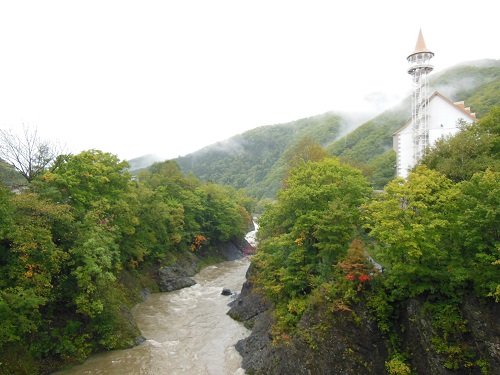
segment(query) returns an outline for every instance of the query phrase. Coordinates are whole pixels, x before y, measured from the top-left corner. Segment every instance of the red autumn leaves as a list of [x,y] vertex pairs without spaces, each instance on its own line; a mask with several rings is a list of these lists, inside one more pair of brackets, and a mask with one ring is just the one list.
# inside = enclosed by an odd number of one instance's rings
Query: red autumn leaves
[[358,239],[352,240],[352,242],[343,261],[339,262],[337,266],[344,272],[346,280],[353,282],[359,282],[360,286],[371,280],[370,273],[374,272],[373,266],[368,260],[364,249],[363,242]]
[[354,281],[358,280],[362,283],[364,283],[370,280],[372,278],[368,275],[363,273],[358,275],[355,275],[354,273],[350,273],[346,275],[345,278],[350,281]]

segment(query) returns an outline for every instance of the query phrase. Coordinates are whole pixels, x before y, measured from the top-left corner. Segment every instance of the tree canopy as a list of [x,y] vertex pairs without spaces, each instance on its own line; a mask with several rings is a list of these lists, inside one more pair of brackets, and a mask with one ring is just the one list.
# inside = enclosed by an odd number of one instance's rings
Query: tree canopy
[[[471,298],[487,306],[500,302],[500,175],[498,169],[498,109],[495,108],[475,125],[468,126],[453,138],[440,141],[424,161],[411,172],[406,180],[397,178],[388,183],[382,191],[372,192],[360,170],[331,158],[299,163],[291,170],[278,194],[276,202],[268,207],[259,221],[259,248],[252,261],[255,266],[251,281],[273,303],[274,323],[271,334],[275,345],[288,345],[292,337],[304,340],[315,348],[322,343],[325,328],[341,314],[351,314],[355,325],[360,310],[364,318],[374,319],[386,339],[390,354],[385,366],[393,373],[410,373],[411,352],[407,352],[401,320],[409,310],[423,301],[423,318],[429,329],[425,350],[433,352],[440,358],[442,367],[449,370],[472,369],[485,372],[488,366],[480,351],[470,345],[471,326],[463,314],[465,301]],[[310,326],[311,316],[319,317],[319,327]]]
[[433,169],[437,170],[444,174],[454,181],[457,182],[470,179],[477,172],[484,171],[488,169],[500,171],[500,106],[496,106],[487,114],[476,123],[472,124],[462,124],[461,131],[451,138],[438,140],[436,144],[426,155],[423,159],[422,163]]
[[309,296],[324,283],[329,281],[335,276],[335,266],[346,254],[352,240],[359,234],[360,220],[359,206],[368,198],[370,191],[368,183],[359,171],[334,159],[328,158],[320,161],[312,161],[302,164],[291,170],[284,187],[279,193],[277,202],[268,208],[260,219],[259,241],[259,250],[254,261],[259,273],[259,284],[270,298],[276,303],[279,324],[287,326],[295,324],[305,310]]
[[96,150],[89,150],[76,155],[61,155],[50,169],[33,179],[28,189],[16,194],[0,187],[0,372],[38,373],[38,364],[53,361],[83,360],[93,351],[131,346],[138,333],[122,311],[129,298],[121,279],[125,273],[140,274],[143,268],[158,267],[190,254],[210,254],[219,243],[242,237],[248,226],[252,201],[236,189],[200,182],[197,178],[184,176],[175,162],[158,163],[135,179],[127,171],[127,163],[108,153]]

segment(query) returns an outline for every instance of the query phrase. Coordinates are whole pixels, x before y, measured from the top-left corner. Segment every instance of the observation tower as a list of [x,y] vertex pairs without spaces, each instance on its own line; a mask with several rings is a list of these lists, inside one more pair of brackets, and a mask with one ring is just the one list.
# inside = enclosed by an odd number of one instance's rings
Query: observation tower
[[427,77],[434,67],[430,64],[430,60],[435,54],[427,49],[422,32],[420,29],[414,52],[406,58],[409,64],[408,73],[412,76],[413,82],[412,109],[412,127],[413,149],[413,165],[415,165],[424,155],[426,149],[429,145],[428,112],[429,97],[428,88],[428,81]]

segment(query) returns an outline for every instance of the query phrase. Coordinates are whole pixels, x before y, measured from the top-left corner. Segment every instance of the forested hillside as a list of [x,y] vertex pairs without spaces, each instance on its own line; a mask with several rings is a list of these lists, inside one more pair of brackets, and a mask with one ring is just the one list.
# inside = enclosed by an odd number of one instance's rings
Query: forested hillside
[[284,152],[304,137],[308,137],[322,145],[326,145],[333,141],[346,124],[345,120],[339,115],[332,112],[295,121],[290,123],[260,127],[236,136],[176,160],[184,172],[192,173],[201,179],[229,185],[239,188],[246,188],[250,195],[260,198],[273,197],[280,186],[286,162],[282,157]]
[[499,104],[500,94],[493,88],[498,87],[500,79],[500,60],[492,60],[481,60],[460,64],[451,68],[435,74],[431,80],[431,84],[434,89],[439,91],[453,100],[460,101],[465,101],[468,107],[470,105],[474,112],[480,117],[484,116],[492,107]]
[[137,300],[141,285],[154,289],[155,270],[164,265],[169,265],[181,259],[213,256],[220,243],[242,237],[248,227],[252,201],[233,188],[201,182],[194,177],[185,177],[175,162],[168,161],[156,164],[133,179],[127,171],[128,165],[112,154],[91,150],[75,155],[60,155],[49,171],[36,178],[21,193],[14,193],[0,186],[0,374],[30,374],[46,373],[64,364],[83,360],[92,352],[131,346],[139,335],[128,310]]
[[[374,174],[372,181],[376,187],[380,188],[395,175],[395,156],[392,150],[392,134],[406,123],[411,117],[411,103],[409,97],[398,106],[381,114],[335,142],[327,150],[333,155],[364,164],[369,171]],[[500,103],[500,61],[494,60],[485,60],[456,66],[431,76],[430,81],[431,91],[437,90],[454,101],[464,101],[479,118],[494,106]],[[388,180],[380,177],[389,175],[392,170],[392,176]]]
[[[307,136],[326,148],[328,152],[345,160],[362,169],[374,187],[381,188],[395,176],[395,155],[392,149],[392,134],[410,118],[411,104],[408,98],[399,105],[386,111],[346,134],[347,122],[342,116],[330,113],[285,124],[260,127],[176,160],[184,172],[192,173],[202,179],[244,188],[255,198],[274,198],[286,170],[284,156],[285,151],[297,143],[301,137]],[[456,101],[464,100],[479,117],[486,113],[496,104],[500,103],[500,60],[485,60],[455,66],[430,77],[431,87]]]
[[253,335],[238,344],[245,369],[254,374],[384,374],[396,375],[425,374],[497,374],[500,370],[498,314],[500,307],[500,107],[495,107],[474,125],[468,126],[454,138],[442,141],[406,179],[396,179],[387,184],[383,192],[373,193],[360,170],[330,158],[300,164],[289,172],[285,186],[278,192],[277,201],[260,217],[259,248],[252,262],[248,283],[241,299],[234,304],[231,315],[254,326]]
[[6,186],[11,187],[17,187],[26,184],[25,180],[20,173],[15,170],[12,166],[0,159],[0,182]]

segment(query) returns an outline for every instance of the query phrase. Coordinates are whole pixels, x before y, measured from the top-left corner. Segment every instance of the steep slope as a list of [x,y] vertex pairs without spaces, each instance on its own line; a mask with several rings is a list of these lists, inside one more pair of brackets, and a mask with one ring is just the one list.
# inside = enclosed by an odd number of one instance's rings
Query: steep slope
[[[326,147],[329,153],[347,160],[362,169],[376,188],[381,188],[394,177],[395,155],[392,149],[392,134],[403,125],[411,116],[411,103],[408,97],[401,104],[382,113],[357,127],[360,122],[353,124],[346,116],[331,112],[283,124],[263,126],[210,146],[176,160],[185,173],[192,173],[202,179],[244,188],[257,199],[273,198],[280,185],[286,166],[283,154],[300,139],[306,135]],[[431,89],[439,91],[454,101],[464,100],[479,117],[489,111],[493,105],[500,103],[500,60],[482,60],[458,65],[431,76]]]
[[[484,60],[468,63],[455,66],[431,77],[431,90],[436,90],[455,101],[464,100],[467,106],[471,106],[473,112],[476,111],[479,116],[489,111],[493,105],[500,103],[500,95],[498,89],[500,85],[500,60]],[[386,152],[392,148],[392,134],[406,122],[411,116],[411,105],[410,98],[407,98],[397,107],[384,112],[343,137],[332,144],[328,149],[333,155],[341,156],[359,162],[368,163],[376,157]]]
[[387,151],[392,149],[392,133],[402,126],[405,121],[411,116],[411,105],[410,100],[408,97],[398,106],[382,113],[346,135],[332,144],[328,149],[331,154],[359,162],[367,163],[375,157],[382,154]]
[[10,188],[18,187],[26,184],[26,180],[10,165],[1,159],[0,160],[0,186],[3,185]]
[[304,137],[308,137],[323,145],[327,145],[333,141],[342,130],[344,126],[348,126],[348,121],[338,114],[332,112],[316,116],[302,119],[289,123],[260,127],[207,147],[201,150],[183,157],[175,159],[185,173],[192,173],[202,179],[224,184],[228,184],[238,188],[245,188],[253,195],[259,198],[268,197],[273,197],[279,187],[285,163],[282,156],[286,149]]
[[[497,88],[500,77],[500,60],[487,59],[460,64],[439,73],[435,74],[431,80],[431,85],[437,90],[454,100],[458,101],[463,100],[480,116],[485,114],[495,103],[490,102],[490,98],[499,97],[499,93],[490,91],[491,86],[496,82]],[[483,101],[477,97],[478,93],[482,93],[479,97],[483,96]],[[477,107],[472,106],[471,99]],[[496,104],[500,103],[497,100]]]

